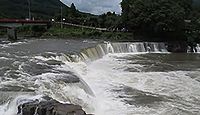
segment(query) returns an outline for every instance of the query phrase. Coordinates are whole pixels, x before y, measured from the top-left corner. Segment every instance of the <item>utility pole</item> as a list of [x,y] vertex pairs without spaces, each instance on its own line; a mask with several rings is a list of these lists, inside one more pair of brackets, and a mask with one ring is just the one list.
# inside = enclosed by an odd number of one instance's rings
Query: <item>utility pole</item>
[[61,30],[63,27],[63,9],[61,5]]
[[31,20],[31,4],[30,0],[26,0],[28,1],[28,5],[29,15],[29,20]]

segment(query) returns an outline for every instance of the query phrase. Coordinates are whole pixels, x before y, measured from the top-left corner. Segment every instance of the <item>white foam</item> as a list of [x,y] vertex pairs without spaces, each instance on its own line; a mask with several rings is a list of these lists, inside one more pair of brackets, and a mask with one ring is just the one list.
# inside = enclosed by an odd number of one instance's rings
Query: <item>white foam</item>
[[[130,64],[134,60],[129,60],[123,59],[123,57],[136,55],[139,54],[146,54],[145,47],[140,48],[142,52],[137,52],[138,48],[133,45],[129,47],[129,53],[119,53],[128,45],[126,44],[122,47],[113,47],[111,43],[107,43],[108,47],[104,49],[107,50],[103,58],[87,64],[77,59],[77,62],[72,62],[63,55],[61,56],[45,58],[46,57],[38,56],[33,58],[45,61],[53,59],[55,60],[62,61],[65,65],[58,66],[54,69],[65,71],[69,71],[74,73],[81,79],[81,83],[68,84],[61,82],[56,81],[56,78],[62,74],[60,73],[45,73],[41,75],[35,76],[22,76],[22,78],[15,80],[6,81],[1,83],[1,85],[12,84],[20,84],[20,79],[32,85],[28,86],[36,90],[36,95],[47,95],[61,102],[77,104],[81,105],[87,113],[93,113],[96,115],[132,115],[134,114],[157,115],[165,113],[170,110],[174,107],[180,107],[184,110],[191,109],[194,111],[200,110],[200,107],[194,107],[197,105],[195,103],[191,103],[186,101],[193,101],[191,97],[196,98],[200,98],[200,83],[186,75],[188,72],[183,71],[165,72],[143,72],[139,70],[144,66],[137,64]],[[120,88],[125,86],[143,92],[147,92],[174,98],[174,96],[178,96],[183,99],[183,103],[186,105],[180,105],[180,103],[176,103],[170,102],[159,105],[155,108],[152,108],[143,106],[137,107],[134,105],[130,105],[125,102],[123,98],[119,98],[119,96],[127,95]],[[15,100],[0,106],[0,114],[5,115],[12,115],[16,110],[17,105],[15,104],[18,97]],[[138,69],[139,72],[125,72],[123,67],[129,67],[133,68]],[[158,45],[154,45],[154,53],[160,53]],[[86,91],[91,89],[94,93],[95,97],[92,96]],[[22,70],[22,63],[19,67],[19,70]],[[25,96],[24,99],[29,99],[29,96]],[[78,58],[76,54],[73,58],[75,59]],[[100,48],[101,52],[104,52],[102,47]],[[119,54],[111,54],[116,52]],[[113,91],[115,90],[119,90],[119,92]],[[84,57],[88,58],[85,54]],[[169,53],[164,51],[163,53]],[[107,53],[111,53],[107,55]]]
[[36,92],[38,94],[48,95],[48,96],[53,98],[61,102],[67,102],[69,103],[81,105],[83,108],[87,110],[87,112],[91,112],[93,110],[93,106],[91,106],[92,100],[93,97],[89,94],[87,92],[87,88],[88,88],[83,82],[79,83],[67,84],[63,82],[57,82],[56,79],[61,74],[49,73],[47,73],[34,77],[35,81],[35,85],[39,86]]
[[0,57],[0,60],[12,60],[12,59],[5,57]]
[[32,95],[19,95],[21,96],[17,96],[12,100],[11,100],[5,104],[0,106],[0,114],[3,115],[16,115],[18,111],[18,106],[24,103],[30,102],[35,100],[38,99],[36,100],[40,100],[42,99],[42,95],[30,96]]
[[[186,106],[192,106],[194,110],[192,111],[196,111],[200,110],[200,107],[195,107],[198,105],[191,103],[189,103],[186,101],[191,100],[190,95],[200,98],[200,94],[197,92],[200,92],[200,83],[186,75],[188,72],[181,71],[163,72],[123,72],[123,66],[141,66],[137,65],[128,64],[127,60],[121,61],[117,61],[116,57],[123,57],[129,55],[134,55],[131,53],[129,54],[110,54],[106,56],[102,59],[95,61],[85,67],[80,66],[80,64],[76,64],[72,65],[74,69],[78,72],[89,85],[94,92],[96,97],[95,102],[95,115],[130,115],[137,114],[142,115],[140,114],[151,115],[157,115],[165,113],[170,110],[175,106],[187,110],[192,109]],[[185,103],[185,106],[179,104],[175,102],[161,102],[162,104],[157,106],[154,108],[144,107],[146,106],[137,107],[133,105],[130,105],[126,103],[120,98],[118,96],[124,95],[123,92],[117,92],[111,91],[116,89],[121,86],[125,86],[133,88],[143,92],[147,92],[164,96],[169,97],[175,98],[174,95],[182,98],[181,103]],[[120,71],[120,66],[122,68]]]
[[23,42],[16,42],[5,44],[0,44],[0,47],[5,48],[6,48],[19,45],[23,44],[27,44],[27,42],[25,41]]

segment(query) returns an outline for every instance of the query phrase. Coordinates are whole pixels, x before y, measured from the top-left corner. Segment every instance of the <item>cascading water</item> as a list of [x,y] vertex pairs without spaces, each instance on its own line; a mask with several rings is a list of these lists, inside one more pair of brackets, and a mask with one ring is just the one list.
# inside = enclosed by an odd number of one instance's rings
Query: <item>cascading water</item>
[[197,49],[197,53],[200,53],[200,45],[198,43],[196,49]]
[[195,46],[190,47],[192,46],[188,46],[187,51],[187,53],[200,53],[200,45],[199,44],[195,44],[197,45]]
[[[87,46],[91,48],[81,47],[82,50],[72,51],[68,53],[65,52],[66,49],[76,49],[77,42],[67,45],[65,41],[42,40],[23,44],[9,48],[9,47],[2,48],[0,55],[5,58],[0,59],[1,66],[0,91],[1,98],[0,115],[16,115],[17,110],[17,106],[24,102],[36,100],[36,99],[41,100],[43,96],[48,96],[61,102],[77,104],[82,106],[87,113],[93,113],[96,115],[131,115],[135,114],[142,115],[185,114],[196,114],[200,113],[200,109],[198,101],[200,97],[199,92],[200,92],[199,73],[199,61],[198,54],[189,57],[183,54],[168,54],[165,43],[141,42],[132,43],[128,42],[124,43],[114,43],[106,42]],[[36,45],[41,44],[38,49],[34,49]],[[79,46],[86,43],[84,40]],[[27,46],[26,51],[21,49]],[[21,52],[16,52],[16,50],[22,50]],[[49,46],[42,46],[46,44]],[[192,62],[189,61],[193,58]],[[69,40],[67,43],[71,43]],[[54,45],[48,45],[52,43]],[[55,50],[55,44],[57,49]],[[40,51],[42,49],[45,51]]]
[[110,44],[112,43],[107,43],[107,53],[114,53],[114,50],[112,45]]
[[[144,52],[161,53],[163,52],[166,53],[168,52],[164,43],[157,43],[149,42],[139,43],[135,42],[137,43],[113,43],[101,44],[96,47],[91,49],[92,48],[86,49],[91,51],[88,52],[92,52],[92,50],[100,55],[100,57],[101,57],[109,53],[131,53]],[[91,55],[85,54],[88,55],[91,59],[93,56],[91,58]]]
[[133,52],[137,51],[137,49],[136,45],[132,44],[129,46],[129,52]]

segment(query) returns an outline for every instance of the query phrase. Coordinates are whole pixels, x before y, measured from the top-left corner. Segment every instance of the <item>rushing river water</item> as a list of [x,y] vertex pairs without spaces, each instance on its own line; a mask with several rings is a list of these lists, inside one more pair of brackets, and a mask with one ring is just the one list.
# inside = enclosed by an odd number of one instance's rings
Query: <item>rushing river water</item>
[[81,105],[87,113],[92,113],[96,115],[200,115],[200,54],[196,53],[185,53],[175,54],[167,52],[166,47],[164,43],[116,43],[102,42],[87,40],[57,40],[51,39],[49,40],[24,40],[20,42],[12,43],[2,41],[0,45],[0,115],[16,115],[17,111],[17,106],[20,104],[38,99],[39,100],[44,96],[49,96],[59,101]]

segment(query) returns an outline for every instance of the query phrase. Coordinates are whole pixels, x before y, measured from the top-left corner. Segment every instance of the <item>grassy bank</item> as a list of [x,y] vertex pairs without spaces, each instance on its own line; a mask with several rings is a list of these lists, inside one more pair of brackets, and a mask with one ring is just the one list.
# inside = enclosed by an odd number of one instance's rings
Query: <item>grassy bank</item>
[[78,38],[85,39],[83,38],[92,39],[96,39],[119,40],[128,40],[133,39],[133,34],[129,33],[119,32],[104,32],[96,30],[88,29],[84,28],[70,27],[69,26],[65,27],[64,26],[61,30],[60,26],[53,26],[48,30],[41,36],[45,38],[47,37],[52,38],[65,38],[63,39],[68,38]]
[[[17,36],[20,37],[30,37],[45,38],[70,39],[99,39],[112,41],[132,41],[133,39],[133,35],[132,33],[120,32],[104,32],[97,30],[83,28],[75,27],[68,26],[64,27],[61,29],[59,25],[55,26],[55,25],[48,29],[44,28],[46,27],[38,26],[28,26],[20,27],[16,29],[17,31]],[[1,29],[0,32],[0,36],[6,36],[6,29]]]
[[6,29],[0,29],[0,37],[1,37],[5,36],[7,32]]
[[[20,37],[38,37],[43,36],[41,35],[47,31],[46,27],[42,26],[24,26],[16,28],[17,36]],[[7,36],[7,29],[5,28],[1,28],[0,31],[0,36],[3,37]]]

